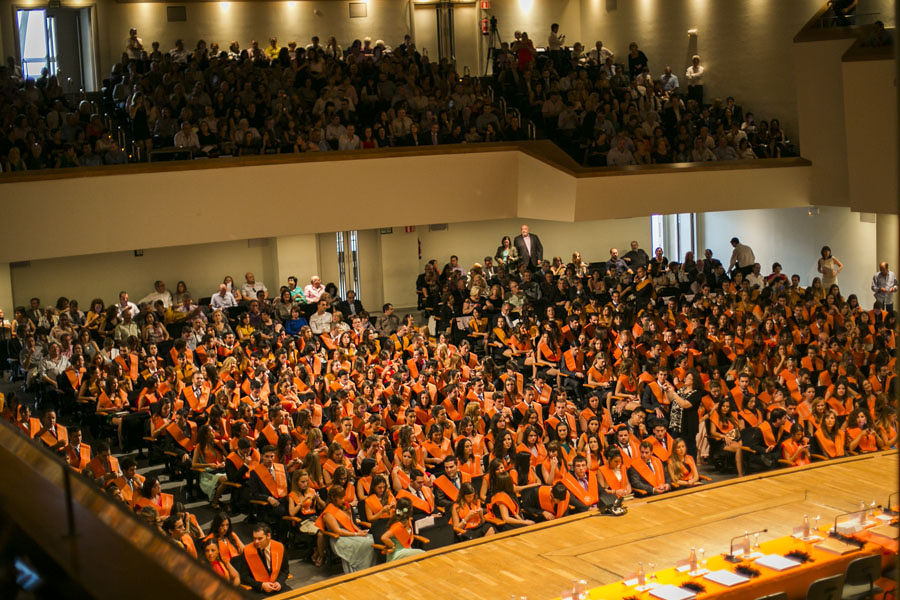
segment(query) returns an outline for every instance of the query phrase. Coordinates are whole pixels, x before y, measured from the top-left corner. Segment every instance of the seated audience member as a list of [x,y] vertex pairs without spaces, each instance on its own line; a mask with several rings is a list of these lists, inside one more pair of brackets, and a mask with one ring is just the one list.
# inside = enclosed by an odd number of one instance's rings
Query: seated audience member
[[645,441],[640,444],[640,456],[632,462],[629,468],[629,479],[633,489],[647,495],[652,495],[665,493],[671,489],[671,478],[669,473],[664,467],[662,462],[653,453],[653,445],[649,442]]
[[252,542],[245,546],[242,553],[235,559],[237,573],[241,582],[249,586],[253,591],[266,595],[273,595],[285,590],[289,589],[286,584],[289,574],[288,559],[284,545],[272,539],[272,532],[266,524],[256,524],[252,530]]

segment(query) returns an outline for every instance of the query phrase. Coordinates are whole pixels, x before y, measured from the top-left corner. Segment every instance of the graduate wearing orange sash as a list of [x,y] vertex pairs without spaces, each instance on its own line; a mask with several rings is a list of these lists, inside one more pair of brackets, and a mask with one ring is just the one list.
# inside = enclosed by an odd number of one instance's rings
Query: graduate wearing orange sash
[[287,589],[286,584],[289,572],[284,545],[272,539],[269,527],[263,524],[257,524],[253,530],[253,541],[245,546],[237,569],[242,583],[250,586],[253,591],[267,595],[272,595]]

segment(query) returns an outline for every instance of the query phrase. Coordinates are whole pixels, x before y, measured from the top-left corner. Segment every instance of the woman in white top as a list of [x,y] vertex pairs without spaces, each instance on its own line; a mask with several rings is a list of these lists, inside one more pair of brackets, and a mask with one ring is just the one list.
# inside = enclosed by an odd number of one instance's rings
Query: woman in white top
[[833,256],[829,246],[823,246],[821,250],[821,257],[818,261],[817,267],[817,271],[822,274],[822,285],[826,290],[832,285],[837,284],[837,275],[843,269],[843,265],[837,258]]

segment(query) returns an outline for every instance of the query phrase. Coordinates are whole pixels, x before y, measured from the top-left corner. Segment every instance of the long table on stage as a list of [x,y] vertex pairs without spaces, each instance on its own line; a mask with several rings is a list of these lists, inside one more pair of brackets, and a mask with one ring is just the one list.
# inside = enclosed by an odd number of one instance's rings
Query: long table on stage
[[837,514],[858,509],[860,502],[886,504],[889,494],[897,490],[898,457],[895,450],[744,477],[628,503],[629,513],[622,517],[601,516],[595,513],[582,514],[484,539],[439,549],[418,556],[331,579],[279,595],[278,599],[366,600],[376,597],[386,600],[425,598],[487,600],[526,594],[530,600],[558,598],[576,580],[585,579],[589,588],[615,583],[633,573],[639,561],[652,561],[661,569],[686,558],[690,547],[703,547],[711,564],[715,555],[728,551],[729,539],[746,531],[769,530],[759,538],[765,550],[767,542],[790,535],[805,515],[820,516],[822,526],[832,521]]

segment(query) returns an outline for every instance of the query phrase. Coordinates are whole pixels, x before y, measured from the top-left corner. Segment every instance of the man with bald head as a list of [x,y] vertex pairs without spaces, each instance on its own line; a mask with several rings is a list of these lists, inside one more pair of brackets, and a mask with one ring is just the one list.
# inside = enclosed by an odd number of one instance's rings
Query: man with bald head
[[519,265],[525,265],[532,271],[537,270],[540,266],[543,259],[543,247],[537,235],[531,233],[527,224],[521,225],[521,234],[515,237],[514,244],[519,256]]
[[253,273],[248,271],[245,275],[245,283],[242,285],[240,290],[243,300],[249,302],[258,299],[258,294],[261,290],[264,294],[264,298],[268,298],[268,291],[263,282],[256,281]]

